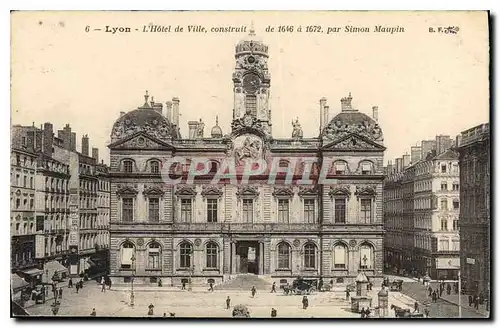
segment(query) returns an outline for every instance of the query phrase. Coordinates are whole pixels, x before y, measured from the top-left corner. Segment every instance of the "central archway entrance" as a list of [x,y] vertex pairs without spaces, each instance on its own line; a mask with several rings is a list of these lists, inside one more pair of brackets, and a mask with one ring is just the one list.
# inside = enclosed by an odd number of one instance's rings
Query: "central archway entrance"
[[239,273],[246,273],[259,274],[260,253],[259,244],[257,241],[241,241],[237,243],[236,254],[240,262],[237,262],[238,268]]

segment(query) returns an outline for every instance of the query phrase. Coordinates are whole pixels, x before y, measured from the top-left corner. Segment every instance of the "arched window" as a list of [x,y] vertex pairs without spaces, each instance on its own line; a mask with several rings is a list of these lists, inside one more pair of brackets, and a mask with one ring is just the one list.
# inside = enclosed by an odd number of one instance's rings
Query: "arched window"
[[183,268],[189,268],[191,267],[191,263],[192,247],[188,242],[182,242],[180,245],[180,267]]
[[364,161],[360,163],[360,170],[362,175],[367,175],[372,174],[373,170],[373,165],[371,162],[367,161]]
[[316,249],[315,245],[311,243],[307,243],[304,247],[304,262],[305,269],[315,269],[316,267]]
[[124,269],[133,269],[133,265],[135,264],[135,249],[134,245],[130,242],[126,242],[122,245],[121,250],[121,268]]
[[278,245],[278,269],[290,269],[290,247],[287,243],[283,242],[279,244]]
[[127,173],[131,173],[133,170],[133,164],[132,160],[124,160],[123,163],[123,171]]
[[206,247],[206,267],[209,268],[213,268],[211,269],[217,268],[218,246],[213,242],[209,242]]
[[346,269],[347,267],[347,250],[344,244],[338,243],[340,244],[335,245],[333,255],[334,269]]
[[373,262],[374,258],[373,253],[373,247],[370,245],[365,243],[360,246],[360,268],[363,270],[369,270],[373,269]]
[[151,173],[158,173],[160,172],[160,168],[159,161],[155,160],[151,160],[153,161],[150,161],[150,167]]
[[148,269],[161,269],[160,263],[161,253],[161,247],[159,243],[155,242],[151,242],[148,247]]

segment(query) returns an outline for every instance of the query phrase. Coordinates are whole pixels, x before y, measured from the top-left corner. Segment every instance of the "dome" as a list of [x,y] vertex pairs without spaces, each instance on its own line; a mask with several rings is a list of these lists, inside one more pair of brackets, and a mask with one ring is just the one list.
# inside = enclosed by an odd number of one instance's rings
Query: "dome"
[[211,130],[211,134],[212,138],[222,138],[223,134],[222,129],[219,127],[218,122],[218,115],[216,118],[216,124]]
[[260,37],[256,36],[254,28],[252,26],[248,35],[240,41],[238,43],[235,48],[236,56],[237,57],[248,54],[254,54],[261,55],[268,58],[268,46],[264,44]]
[[326,126],[322,132],[322,136],[328,139],[338,139],[347,135],[353,133],[366,137],[371,140],[380,142],[383,141],[383,134],[381,129],[376,120],[369,116],[355,109],[353,109],[351,104],[352,98],[349,93],[349,96],[341,99],[341,112],[334,117]]
[[162,115],[161,108],[152,103],[152,107],[148,102],[148,96],[146,92],[145,99],[145,104],[137,109],[130,111],[127,113],[122,113],[119,119],[114,123],[111,135],[111,142],[115,142],[128,136],[140,132],[144,132],[150,135],[154,138],[162,140],[168,139],[172,137],[173,129],[172,125],[166,117]]

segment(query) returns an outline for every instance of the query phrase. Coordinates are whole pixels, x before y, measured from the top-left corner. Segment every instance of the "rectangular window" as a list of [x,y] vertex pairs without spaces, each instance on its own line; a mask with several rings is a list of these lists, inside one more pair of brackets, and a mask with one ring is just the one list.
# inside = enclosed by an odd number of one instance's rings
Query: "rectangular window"
[[448,204],[447,199],[442,199],[441,202],[441,209],[443,210],[447,210],[448,208]]
[[313,199],[304,199],[304,219],[305,223],[315,223],[315,200]]
[[441,240],[440,239],[439,244],[440,251],[449,251],[449,240]]
[[372,210],[371,207],[372,203],[371,199],[362,199],[360,200],[361,204],[361,222],[364,223],[370,223],[371,221],[371,214]]
[[335,223],[345,223],[346,221],[346,199],[344,198],[337,198],[334,200],[335,204]]
[[181,199],[181,222],[191,222],[192,218],[192,199],[188,199],[190,198],[186,199]]
[[459,209],[459,201],[457,200],[453,200],[453,209]]
[[207,222],[213,223],[217,222],[218,212],[217,214],[218,208],[218,200],[216,199],[207,199]]
[[149,221],[152,222],[159,222],[159,198],[150,198],[149,201]]
[[160,258],[159,249],[149,249],[148,256],[148,268],[151,269],[159,269],[160,267]]
[[278,199],[278,223],[289,223],[289,200],[287,199]]
[[362,175],[367,175],[371,173],[371,164],[369,163],[363,163],[362,166]]
[[245,100],[245,102],[246,112],[251,114],[252,116],[256,117],[257,115],[257,99],[255,95],[246,95]]
[[453,230],[458,231],[459,229],[459,220],[453,220]]
[[460,250],[459,243],[460,245],[459,240],[452,240],[452,251],[458,251]]
[[442,182],[441,185],[441,191],[447,191],[447,184],[446,182]]
[[133,220],[133,198],[123,198],[122,201],[122,221],[125,222],[132,222]]
[[457,183],[453,183],[453,191],[459,191],[459,184]]
[[447,219],[442,219],[441,222],[441,229],[442,231],[446,231],[448,230],[448,226],[447,223],[448,223]]
[[441,173],[446,173],[447,171],[447,165],[446,164],[442,164],[441,167]]
[[242,203],[243,207],[243,212],[242,210],[243,216],[243,222],[248,223],[254,222],[253,221],[253,200],[251,199],[243,199]]

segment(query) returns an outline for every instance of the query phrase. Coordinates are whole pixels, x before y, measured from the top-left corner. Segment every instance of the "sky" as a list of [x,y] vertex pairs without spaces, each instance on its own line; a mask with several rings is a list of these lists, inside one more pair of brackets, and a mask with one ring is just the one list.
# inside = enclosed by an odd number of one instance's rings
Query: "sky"
[[[272,12],[17,12],[12,15],[11,76],[12,124],[35,125],[52,122],[56,131],[68,123],[77,134],[77,149],[80,150],[82,134],[89,134],[91,147],[98,147],[101,158],[108,164],[109,154],[107,147],[112,126],[121,111],[130,111],[143,104],[145,90],[158,102],[164,103],[174,97],[180,97],[180,122],[182,135],[187,137],[188,121],[203,119],[207,137],[217,114],[223,133],[229,133],[233,106],[233,88],[231,76],[235,66],[234,47],[247,33],[210,33],[210,27],[247,26],[248,31],[252,20],[257,34],[269,47],[269,69],[271,76],[271,101],[273,136],[279,138],[292,136],[291,120],[298,117],[306,137],[317,137],[319,128],[319,98],[327,97],[331,118],[340,111],[340,99],[352,93],[354,108],[371,116],[373,106],[379,107],[379,123],[384,133],[385,162],[400,156],[421,140],[433,139],[438,134],[454,136],[469,128],[489,121],[489,59],[487,14],[477,12]],[[149,23],[174,26],[202,25],[208,33],[145,33],[140,31]],[[373,31],[375,25],[404,27],[405,33],[345,33],[345,26],[368,27]],[[341,27],[341,33],[296,33],[297,26]],[[458,34],[430,33],[428,27],[436,27],[459,26]],[[133,32],[112,34],[104,32],[106,26],[130,27]],[[294,26],[294,32],[265,32],[268,26]]]

